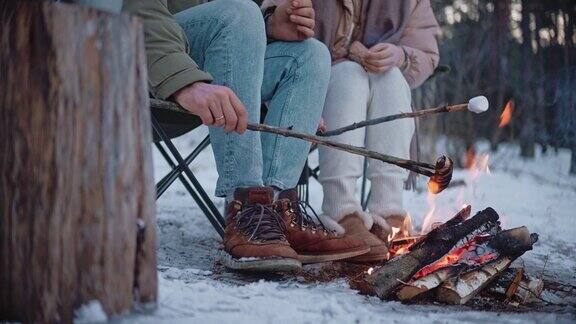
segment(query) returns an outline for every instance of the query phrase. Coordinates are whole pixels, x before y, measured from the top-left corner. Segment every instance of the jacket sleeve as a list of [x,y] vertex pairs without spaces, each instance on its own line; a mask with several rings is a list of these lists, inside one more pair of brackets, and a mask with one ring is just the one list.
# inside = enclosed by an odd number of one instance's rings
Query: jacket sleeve
[[402,72],[411,88],[416,88],[426,81],[433,73],[439,62],[439,52],[438,43],[436,38],[439,34],[440,30],[438,23],[435,17],[429,0],[418,0],[413,11],[407,26],[398,44],[403,48],[406,54],[407,62]]
[[188,53],[188,45],[186,36],[167,8],[167,0],[126,0],[124,4],[124,10],[139,16],[143,20],[149,81],[152,92],[161,99],[166,99],[182,88],[197,81],[203,81],[208,82],[212,80],[211,75],[201,70]]

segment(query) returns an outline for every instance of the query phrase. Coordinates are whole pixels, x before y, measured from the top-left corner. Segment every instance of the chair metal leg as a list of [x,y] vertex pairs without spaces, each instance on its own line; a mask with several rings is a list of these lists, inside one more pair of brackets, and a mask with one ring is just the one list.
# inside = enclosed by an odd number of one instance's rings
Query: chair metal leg
[[366,158],[364,159],[363,172],[361,190],[361,198],[360,202],[363,209],[365,211],[367,207],[367,203],[370,195],[370,193],[366,194],[367,180],[367,175],[368,159]]
[[[207,217],[213,226],[223,238],[224,232],[225,222],[221,214],[213,203],[189,168],[187,163],[182,157],[172,142],[165,133],[156,119],[152,116],[152,122],[154,130],[166,145],[168,149],[178,164],[175,163],[161,145],[156,146],[162,147],[160,150],[162,154],[173,169],[182,170],[177,173],[177,178],[180,179],[186,189]],[[160,183],[163,187],[172,182],[166,180],[166,181]]]
[[[165,191],[178,177],[184,171],[180,166],[174,167],[172,162],[171,166],[173,169],[160,180],[157,185],[157,200]],[[190,165],[190,164],[198,155],[202,151],[210,145],[209,136],[205,136],[207,137],[196,147],[192,153],[185,158],[186,165]],[[154,143],[158,149],[167,161],[172,160],[168,154],[161,144],[160,142]]]

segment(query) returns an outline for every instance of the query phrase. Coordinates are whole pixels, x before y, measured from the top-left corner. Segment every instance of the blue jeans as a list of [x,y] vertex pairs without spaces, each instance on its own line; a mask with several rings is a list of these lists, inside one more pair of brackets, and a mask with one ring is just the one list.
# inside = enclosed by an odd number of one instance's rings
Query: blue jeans
[[[297,131],[311,134],[315,133],[322,111],[328,84],[331,65],[330,55],[324,45],[312,39],[301,42],[274,42],[267,45],[263,17],[257,5],[250,0],[217,0],[177,13],[176,18],[186,34],[190,44],[192,57],[202,69],[212,74],[215,83],[232,89],[247,108],[249,123],[259,123],[261,116],[261,102],[269,102],[265,123],[273,126],[290,127]],[[230,198],[237,187],[272,186],[282,189],[292,188],[296,186],[311,146],[306,142],[274,135],[248,131],[244,134],[228,133],[222,129],[210,127],[210,135],[219,175],[216,191],[217,196]]]

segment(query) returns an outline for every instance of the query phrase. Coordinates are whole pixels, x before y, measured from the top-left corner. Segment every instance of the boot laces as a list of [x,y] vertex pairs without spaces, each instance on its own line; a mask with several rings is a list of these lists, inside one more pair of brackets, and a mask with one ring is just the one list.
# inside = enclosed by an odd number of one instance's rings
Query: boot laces
[[[310,227],[313,231],[320,230],[324,231],[327,233],[332,233],[323,223],[318,215],[309,203],[300,199],[299,201],[290,203],[290,207],[293,212],[295,216],[295,221],[301,228],[305,228]],[[313,220],[316,219],[318,223]]]
[[239,212],[236,217],[236,222],[238,230],[248,235],[250,235],[249,240],[257,240],[261,241],[276,240],[285,240],[286,227],[280,216],[274,209],[272,205],[265,205],[257,203],[248,205]]

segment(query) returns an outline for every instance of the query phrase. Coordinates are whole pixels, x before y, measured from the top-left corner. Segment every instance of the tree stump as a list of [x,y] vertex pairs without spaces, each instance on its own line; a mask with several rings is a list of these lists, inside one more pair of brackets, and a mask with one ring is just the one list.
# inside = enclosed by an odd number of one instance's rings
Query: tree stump
[[147,94],[147,77],[142,28],[138,21],[126,15],[114,15],[72,5],[43,2],[1,1],[0,6],[0,320],[55,322],[72,322],[75,309],[94,300],[99,301],[108,316],[129,312],[139,303],[155,303],[157,296],[154,187],[152,173],[150,116]]

